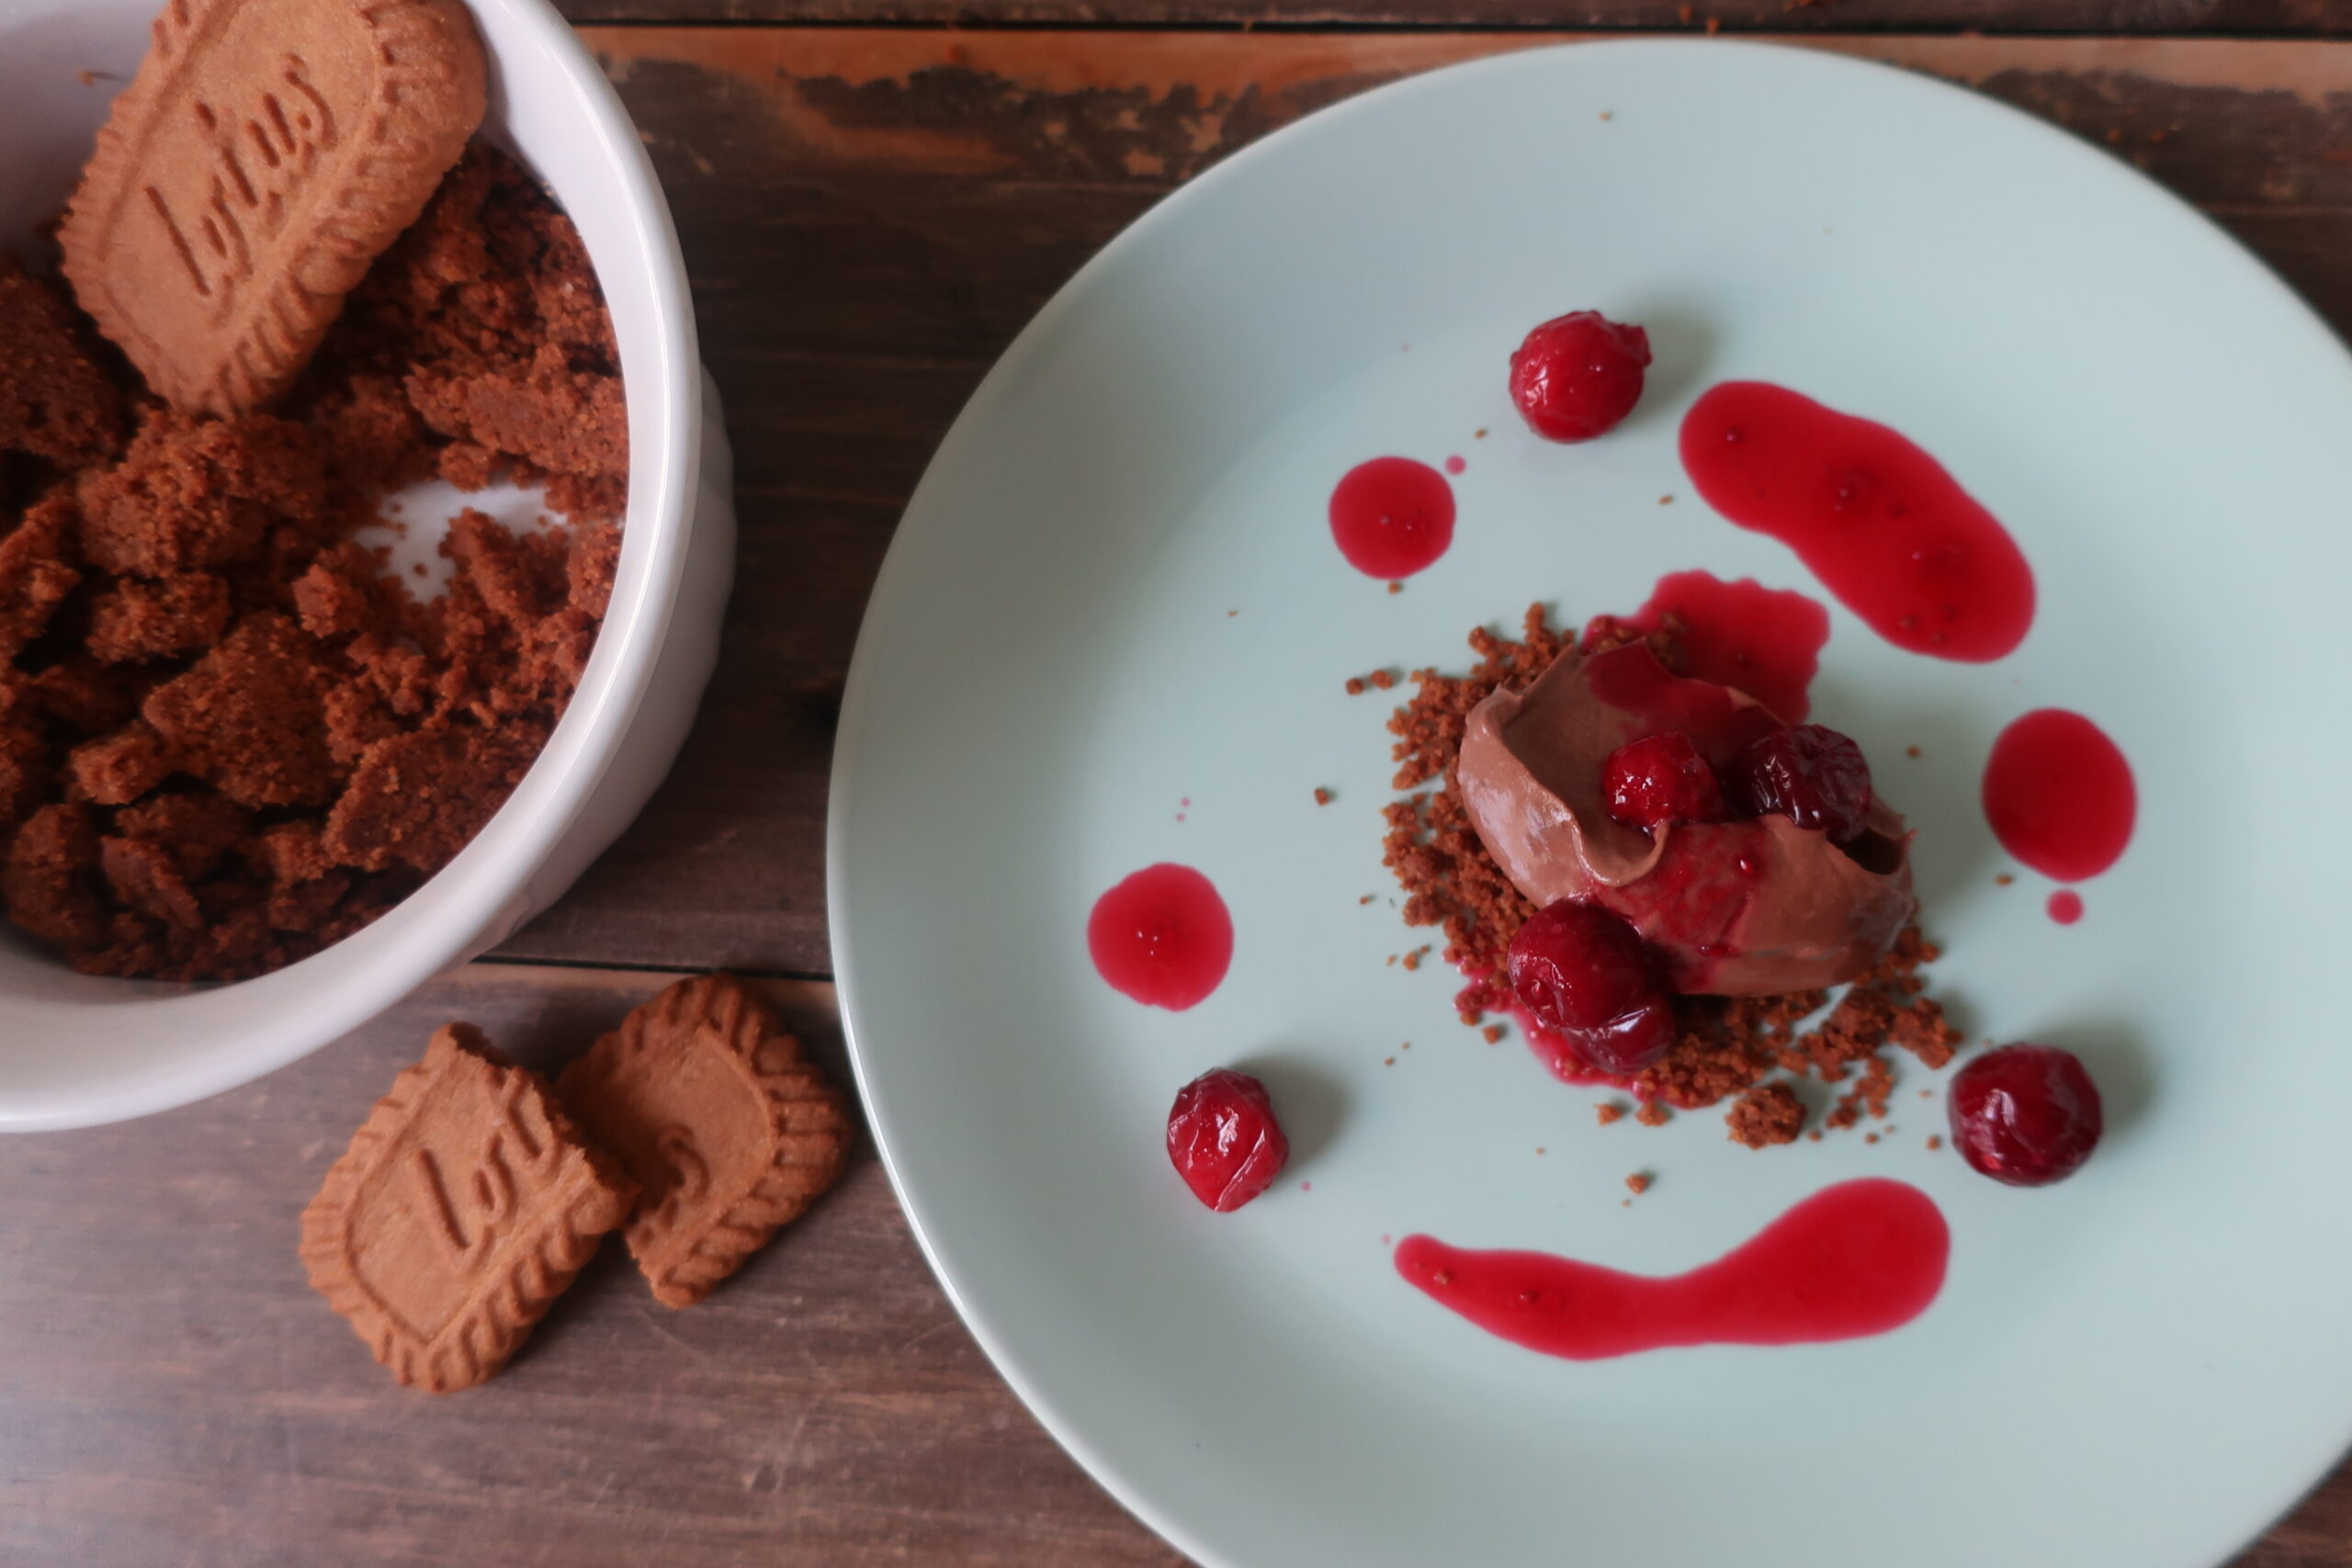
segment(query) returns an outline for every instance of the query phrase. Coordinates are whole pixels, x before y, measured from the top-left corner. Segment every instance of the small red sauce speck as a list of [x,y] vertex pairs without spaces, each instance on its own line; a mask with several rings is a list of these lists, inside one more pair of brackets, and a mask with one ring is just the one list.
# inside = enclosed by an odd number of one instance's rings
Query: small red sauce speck
[[1455,517],[1454,498],[1445,477],[1428,465],[1410,458],[1390,456],[1373,458],[1350,470],[1334,489],[1328,510],[1332,535],[1345,558],[1359,570],[1375,579],[1396,580],[1410,576],[1435,563],[1450,546]]
[[1447,457],[1443,465],[1446,472],[1451,475],[1459,475],[1466,469],[1466,460],[1459,455]]
[[1725,382],[1703,393],[1682,421],[1679,443],[1684,467],[1704,500],[1737,525],[1774,536],[1793,549],[1830,592],[1890,642],[1905,650],[1963,662],[1990,662],[2015,649],[2030,630],[2036,604],[2032,570],[2005,528],[1927,452],[1890,427],[1834,410],[1787,389],[1762,382]]
[[1714,1262],[1669,1278],[1641,1276],[1538,1251],[1466,1251],[1421,1234],[1406,1238],[1394,1252],[1398,1274],[1439,1303],[1487,1331],[1523,1348],[1570,1359],[1596,1359],[1657,1348],[1710,1344],[1775,1345],[1832,1341],[1885,1333],[1913,1320],[1936,1299],[1945,1277],[1951,1236],[1940,1210],[1922,1190],[1901,1182],[1868,1178],[1834,1185],[1801,1201],[1749,1240]]
[[2080,896],[2070,889],[2061,889],[2052,894],[2046,907],[2049,917],[2060,925],[2071,925],[2079,920],[2085,912],[2084,903]]
[[1087,940],[1095,966],[1106,984],[1137,1002],[1180,1011],[1193,1008],[1214,992],[1227,972],[1234,946],[1233,926],[1227,907],[1207,876],[1190,867],[1164,862],[1136,872],[1099,897],[1088,920]]
[[1802,592],[1767,588],[1748,578],[1726,583],[1702,570],[1662,576],[1649,599],[1631,619],[1640,628],[1655,632],[1669,614],[1683,625],[1679,645],[1685,674],[1740,690],[1760,701],[1789,724],[1804,723],[1809,714],[1809,686],[1831,628],[1826,608]]
[[2077,881],[2103,873],[2124,852],[2136,820],[2136,788],[2130,765],[2119,748],[2090,720],[2068,710],[2047,708],[2031,711],[2012,721],[1995,740],[1982,782],[1982,805],[1994,833],[2009,854],[2058,881]]

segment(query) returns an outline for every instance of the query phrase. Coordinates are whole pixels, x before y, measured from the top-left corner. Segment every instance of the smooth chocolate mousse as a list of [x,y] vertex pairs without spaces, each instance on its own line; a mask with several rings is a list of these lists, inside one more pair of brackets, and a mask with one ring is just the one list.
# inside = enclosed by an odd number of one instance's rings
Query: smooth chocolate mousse
[[1602,798],[1603,764],[1618,747],[1665,731],[1683,731],[1718,771],[1756,738],[1783,722],[1743,692],[1667,671],[1648,645],[1635,642],[1585,657],[1566,651],[1522,692],[1497,690],[1470,713],[1454,771],[1454,787],[1487,851],[1517,888],[1540,908],[1561,898],[1591,899],[1624,918],[1667,959],[1674,988],[1688,994],[1770,995],[1853,980],[1887,951],[1917,909],[1907,859],[1910,835],[1901,817],[1873,795],[1863,830],[1841,845],[1776,813],[1731,821],[1667,823],[1647,830],[1612,819]]

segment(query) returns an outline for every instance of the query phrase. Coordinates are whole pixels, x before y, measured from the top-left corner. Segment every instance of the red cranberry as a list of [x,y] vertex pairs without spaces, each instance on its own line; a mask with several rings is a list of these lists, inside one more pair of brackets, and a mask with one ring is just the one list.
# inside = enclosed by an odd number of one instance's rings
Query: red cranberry
[[1686,732],[1669,731],[1633,741],[1613,750],[1604,762],[1604,794],[1611,817],[1626,825],[1645,829],[1669,823],[1719,821],[1725,816],[1723,791],[1714,772]]
[[1820,725],[1804,725],[1770,731],[1747,745],[1725,771],[1734,799],[1750,815],[1785,814],[1798,828],[1825,830],[1836,841],[1857,836],[1866,823],[1872,795],[1870,769],[1860,748],[1850,738]]
[[1546,907],[1522,924],[1509,948],[1509,972],[1513,993],[1538,1023],[1563,1035],[1592,1066],[1610,1074],[1631,1077],[1657,1059],[1673,1041],[1672,1008],[1638,933],[1619,917],[1594,904],[1564,898]]
[[1640,327],[1611,322],[1596,311],[1583,310],[1547,321],[1532,330],[1510,359],[1510,389],[1513,400],[1532,431],[1558,442],[1581,442],[1604,434],[1621,423],[1634,408],[1643,390],[1644,372],[1652,357],[1645,332]]
[[1289,1145],[1275,1118],[1265,1086],[1258,1078],[1228,1068],[1216,1068],[1204,1074],[1180,1090],[1168,1118],[1167,1140],[1170,1161],[1198,1199],[1214,1210],[1224,1213],[1239,1208],[1267,1190],[1286,1163]]
[[2103,1122],[2099,1092],[2078,1059],[2064,1050],[2034,1044],[2014,1044],[1996,1049],[1969,1064],[1954,1077],[1948,1092],[1949,1119],[1955,1145],[1973,1169],[2009,1185],[2038,1186],[2060,1180],[2075,1171],[2089,1156],[2101,1136]]

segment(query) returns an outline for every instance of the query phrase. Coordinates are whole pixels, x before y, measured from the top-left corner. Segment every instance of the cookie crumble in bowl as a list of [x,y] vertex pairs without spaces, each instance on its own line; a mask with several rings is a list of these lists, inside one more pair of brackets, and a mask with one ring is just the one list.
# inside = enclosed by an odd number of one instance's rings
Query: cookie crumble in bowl
[[[561,892],[636,814],[675,755],[714,660],[733,551],[726,449],[694,357],[691,310],[667,210],[633,128],[584,49],[541,0],[398,6],[471,29],[487,63],[487,112],[454,169],[433,169],[373,267],[340,258],[343,300],[307,361],[253,402],[171,407],[69,307],[91,266],[67,222],[67,288],[48,276],[47,226],[72,196],[113,90],[132,80],[148,44],[149,0],[31,6],[0,28],[0,138],[28,175],[0,201],[0,244],[30,265],[0,272],[0,296],[17,304],[1,334],[0,584],[0,1130],[71,1126],[141,1115],[246,1082],[355,1028],[427,978],[497,942]],[[273,81],[254,100],[256,123],[288,125],[279,186],[259,190],[243,238],[266,265],[272,230],[303,223],[299,161],[316,132]],[[267,0],[214,0],[174,11],[190,55],[249,21]],[[201,258],[182,274],[233,295],[254,278]],[[386,7],[324,6],[372,27]]]

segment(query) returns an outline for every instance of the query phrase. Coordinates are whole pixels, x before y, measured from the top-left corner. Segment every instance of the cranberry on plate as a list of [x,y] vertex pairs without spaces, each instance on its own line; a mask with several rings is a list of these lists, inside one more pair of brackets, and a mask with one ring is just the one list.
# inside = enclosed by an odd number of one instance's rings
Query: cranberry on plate
[[1646,829],[1668,823],[1717,821],[1725,816],[1724,795],[1716,774],[1688,734],[1670,730],[1633,741],[1613,750],[1603,763],[1603,792],[1610,816],[1623,824]]
[[1529,919],[1513,937],[1507,966],[1513,993],[1538,1023],[1565,1036],[1590,1066],[1623,1077],[1639,1072],[1661,1056],[1675,1037],[1672,1006],[1642,939],[1630,924],[1596,904],[1561,898]]
[[1217,1213],[1238,1209],[1264,1191],[1277,1178],[1287,1160],[1288,1143],[1275,1117],[1266,1088],[1260,1079],[1229,1068],[1216,1068],[1203,1074],[1179,1091],[1167,1122],[1167,1145],[1172,1164],[1198,1199]]
[[1614,429],[1634,409],[1643,390],[1644,372],[1653,357],[1644,328],[1610,321],[1597,311],[1580,310],[1548,321],[1531,331],[1511,356],[1510,383],[1512,400],[1532,432],[1549,440],[1569,443],[1589,440]]
[[1972,1062],[1954,1077],[1948,1092],[1948,1110],[1953,1143],[1973,1168],[2003,1183],[2019,1186],[2041,1186],[2068,1177],[2088,1158],[2102,1134],[2103,1120],[2100,1094],[2078,1058],[2064,1050],[2035,1044],[2012,1044],[1996,1049]]
[[1849,840],[1864,828],[1873,795],[1869,766],[1858,744],[1843,734],[1823,726],[1807,724],[1769,731],[1749,743],[1731,761],[1726,780],[1736,805],[1748,815],[1783,814],[1798,828],[1826,831],[1834,841]]

